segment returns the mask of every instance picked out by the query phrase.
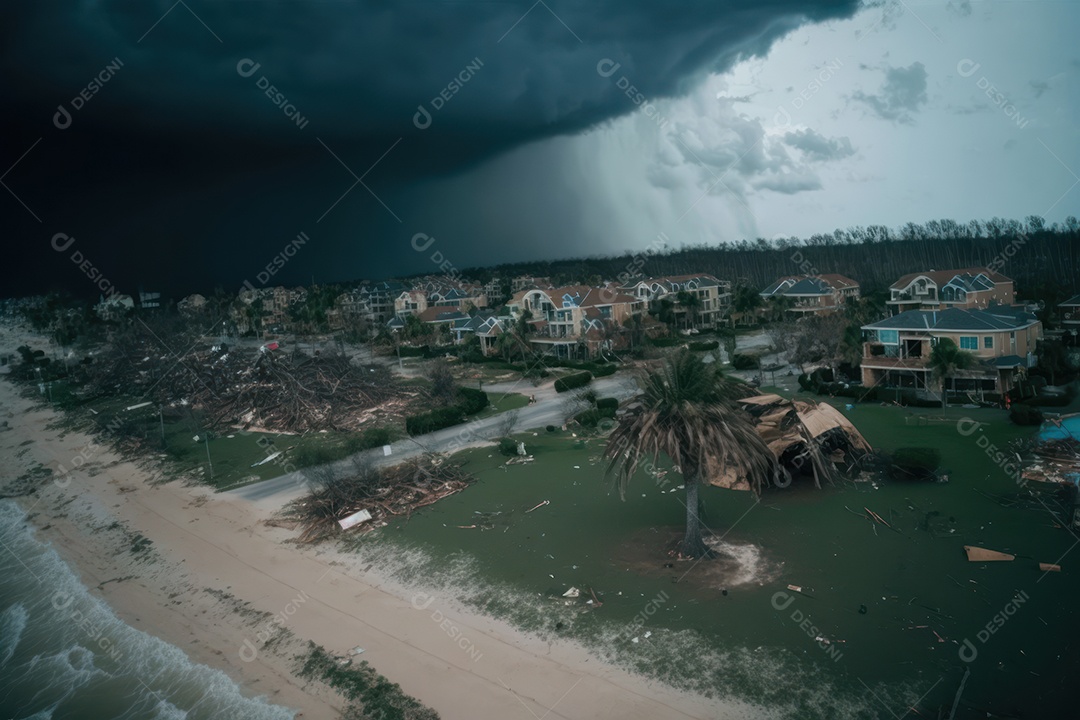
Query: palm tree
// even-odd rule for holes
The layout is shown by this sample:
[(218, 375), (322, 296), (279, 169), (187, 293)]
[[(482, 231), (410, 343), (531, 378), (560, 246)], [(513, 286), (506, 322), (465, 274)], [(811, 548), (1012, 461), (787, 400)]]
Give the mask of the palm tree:
[(686, 490), (686, 532), (679, 549), (683, 557), (697, 558), (709, 556), (711, 552), (703, 539), (699, 511), (699, 484), (730, 474), (745, 478), (745, 486), (758, 493), (764, 478), (776, 472), (776, 459), (756, 431), (745, 411), (735, 405), (735, 400), (754, 393), (745, 384), (724, 377), (714, 365), (707, 365), (693, 353), (682, 351), (668, 357), (661, 368), (646, 370), (641, 379), (643, 391), (639, 399), (641, 409), (624, 420), (609, 437), (605, 455), (611, 460), (607, 471), (616, 473), (622, 497), (637, 469), (665, 454), (679, 467)]
[(947, 403), (946, 382), (953, 377), (957, 371), (969, 368), (975, 364), (976, 358), (973, 353), (959, 349), (955, 342), (948, 337), (939, 338), (931, 351), (927, 365), (932, 371), (933, 375), (940, 383), (943, 413), (946, 412)]

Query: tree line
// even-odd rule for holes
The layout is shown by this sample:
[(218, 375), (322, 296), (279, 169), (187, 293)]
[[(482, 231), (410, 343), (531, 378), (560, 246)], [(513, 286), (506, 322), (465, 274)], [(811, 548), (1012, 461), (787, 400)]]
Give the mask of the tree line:
[[(1080, 221), (1070, 215), (1064, 222), (1047, 225), (1041, 217), (1031, 216), (1023, 221), (995, 218), (961, 223), (947, 219), (918, 224), (910, 222), (897, 230), (878, 225), (845, 229), (809, 237), (745, 240), (719, 246), (697, 245), (645, 254), (640, 277), (705, 273), (741, 285), (760, 289), (785, 275), (839, 273), (858, 281), (865, 293), (884, 290), (902, 275), (919, 271), (988, 266), (1015, 280), (1018, 293), (1027, 298), (1075, 292), (1080, 268)], [(521, 262), (463, 271), (464, 276), (484, 281), (494, 276), (509, 277), (526, 275), (551, 278), (555, 284), (614, 278), (625, 271), (635, 255), (629, 253), (620, 256)]]

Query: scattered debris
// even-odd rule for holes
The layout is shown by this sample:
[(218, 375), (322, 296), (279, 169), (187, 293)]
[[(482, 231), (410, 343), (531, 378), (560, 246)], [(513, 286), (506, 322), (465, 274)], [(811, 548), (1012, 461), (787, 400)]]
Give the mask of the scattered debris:
[(578, 598), (580, 595), (580, 590), (575, 587), (570, 587), (566, 592), (562, 594), (562, 597), (567, 598)]
[(1014, 555), (978, 547), (965, 545), (964, 549), (967, 555), (967, 559), (972, 562), (1001, 561), (1011, 561), (1015, 559)]
[(550, 501), (544, 500), (532, 508), (524, 512), (528, 513), (531, 512), (539, 508), (550, 504)]

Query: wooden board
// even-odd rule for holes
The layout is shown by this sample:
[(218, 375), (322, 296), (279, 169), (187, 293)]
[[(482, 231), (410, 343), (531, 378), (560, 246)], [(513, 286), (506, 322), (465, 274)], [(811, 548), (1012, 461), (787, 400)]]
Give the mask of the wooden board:
[(1039, 565), (1040, 570), (1044, 572), (1060, 572), (1061, 570), (1060, 566), (1056, 564), (1046, 563), (1040, 562)]
[(1004, 553), (974, 546), (964, 546), (968, 560), (973, 562), (994, 561), (1011, 561), (1015, 559), (1014, 555)]

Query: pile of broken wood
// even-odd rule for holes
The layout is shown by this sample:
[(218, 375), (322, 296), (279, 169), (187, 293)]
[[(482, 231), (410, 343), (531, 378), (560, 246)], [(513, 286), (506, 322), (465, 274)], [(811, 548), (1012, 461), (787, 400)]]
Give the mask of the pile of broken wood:
[(394, 517), (408, 517), (417, 510), (464, 489), (474, 481), (473, 476), (462, 471), (460, 464), (448, 461), (434, 453), (390, 467), (377, 469), (369, 465), (355, 464), (352, 472), (338, 474), (326, 466), (305, 471), (311, 490), (309, 494), (286, 507), (274, 524), (302, 529), (298, 540), (307, 543), (317, 542), (342, 532), (346, 527), (357, 532), (366, 532), (385, 525)]
[(423, 400), (423, 390), (402, 387), (385, 367), (364, 367), (353, 363), (346, 355), (333, 353), (311, 356), (297, 352), (216, 347), (175, 356), (165, 351), (151, 338), (123, 338), (88, 369), (90, 386), (95, 394), (141, 394), (168, 407), (189, 407), (201, 410), (212, 427), (224, 425), (293, 433), (326, 430), (349, 431), (365, 426), (375, 415), (410, 411), (410, 407)]
[(1022, 472), (1022, 479), (1026, 481), (1033, 480), (1042, 482), (1059, 483), (1067, 483), (1072, 482), (1068, 475), (1080, 473), (1080, 442), (1073, 437), (1038, 442), (1033, 448), (1034, 462)]

